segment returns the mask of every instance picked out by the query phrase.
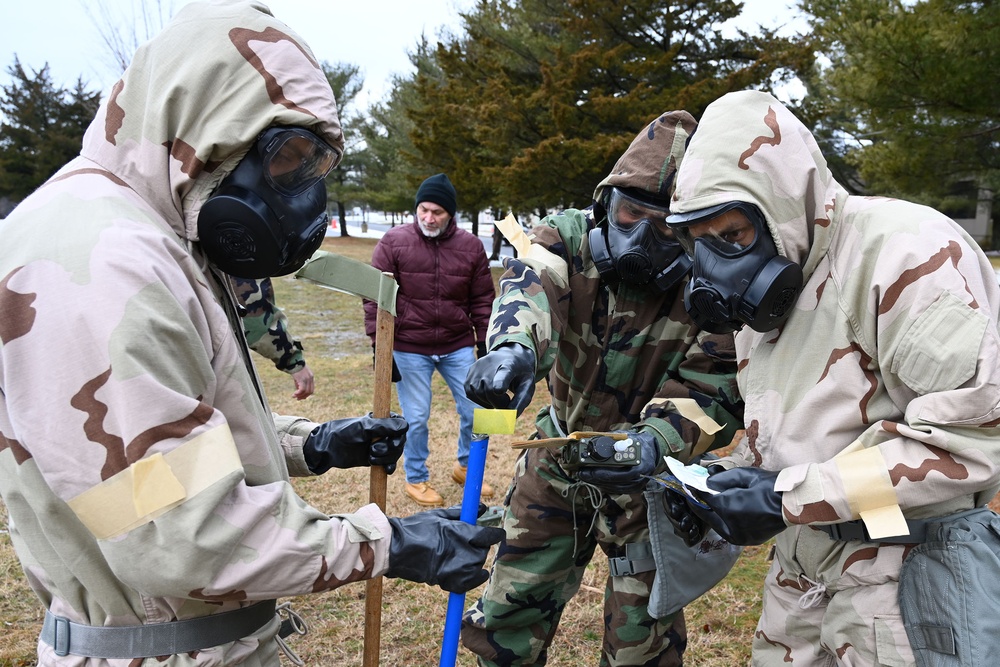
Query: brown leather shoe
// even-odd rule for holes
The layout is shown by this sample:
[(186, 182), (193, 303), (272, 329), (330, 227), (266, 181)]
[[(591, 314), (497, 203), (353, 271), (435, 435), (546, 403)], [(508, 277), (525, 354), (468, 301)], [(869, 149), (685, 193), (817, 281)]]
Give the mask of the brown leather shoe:
[[(467, 467), (461, 465), (457, 460), (453, 466), (452, 478), (455, 482), (464, 487), (467, 474)], [(484, 480), (482, 483), (481, 492), (481, 497), (488, 498), (493, 497), (494, 491), (492, 487)]]
[(438, 507), (444, 505), (443, 499), (428, 482), (421, 482), (413, 484), (406, 482), (405, 491), (410, 498), (420, 505), (430, 507)]

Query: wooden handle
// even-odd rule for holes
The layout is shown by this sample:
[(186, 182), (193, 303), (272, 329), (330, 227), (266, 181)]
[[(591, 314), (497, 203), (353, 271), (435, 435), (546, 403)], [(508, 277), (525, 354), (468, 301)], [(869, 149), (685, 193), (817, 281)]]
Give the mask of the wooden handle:
[[(392, 357), (394, 330), (394, 316), (388, 311), (380, 308), (377, 312), (376, 324), (373, 415), (377, 418), (385, 418), (390, 416), (391, 400)], [(363, 667), (378, 667), (379, 663), (382, 592), (383, 577), (379, 576), (368, 580), (366, 584)], [(372, 465), (370, 469), (370, 482), (369, 501), (376, 504), (385, 513), (387, 489), (387, 475), (384, 467)]]

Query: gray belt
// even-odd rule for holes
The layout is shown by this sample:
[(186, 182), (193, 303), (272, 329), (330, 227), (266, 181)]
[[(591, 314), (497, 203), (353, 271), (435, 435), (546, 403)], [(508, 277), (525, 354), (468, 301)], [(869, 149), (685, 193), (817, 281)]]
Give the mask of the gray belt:
[(610, 575), (614, 577), (621, 576), (627, 576), (657, 569), (650, 542), (630, 543), (625, 545), (625, 556), (609, 558), (609, 567)]
[(902, 544), (916, 544), (926, 541), (927, 529), (928, 524), (932, 522), (939, 522), (941, 518), (928, 519), (906, 519), (909, 535), (896, 536), (873, 539), (869, 534), (862, 520), (858, 520), (826, 525), (815, 525), (811, 527), (820, 530), (828, 534), (831, 539), (839, 541), (857, 541), (877, 543)]
[(186, 653), (236, 641), (254, 633), (275, 617), (276, 601), (271, 600), (227, 612), (180, 621), (132, 626), (93, 626), (78, 624), (46, 612), (40, 637), (41, 641), (53, 647), (58, 656), (72, 655), (99, 658), (138, 658), (166, 656)]

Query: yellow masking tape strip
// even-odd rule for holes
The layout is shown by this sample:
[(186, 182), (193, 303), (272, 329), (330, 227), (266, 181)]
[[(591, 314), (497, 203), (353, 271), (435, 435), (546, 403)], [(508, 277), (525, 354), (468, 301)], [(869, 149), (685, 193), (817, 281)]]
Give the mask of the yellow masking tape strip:
[(516, 416), (516, 410), (504, 409), (482, 409), (478, 408), (474, 410), (473, 425), (473, 432), (479, 434), (487, 435), (500, 434), (513, 434), (515, 428)]
[(136, 462), (131, 466), (132, 474), (132, 497), (136, 516), (145, 516), (167, 505), (183, 500), (187, 494), (183, 485), (177, 478), (161, 453), (157, 453)]
[(108, 539), (125, 533), (156, 518), (179, 503), (196, 495), (224, 477), (243, 468), (228, 425), (220, 425), (192, 439), (166, 454), (159, 453), (146, 457), (108, 479), (73, 498), (67, 503), (78, 517), (98, 539)]
[(568, 272), (566, 264), (563, 260), (542, 247), (532, 243), (520, 224), (512, 214), (508, 214), (507, 218), (493, 222), (516, 251), (519, 258), (531, 260), (540, 265), (551, 274), (559, 278), (560, 287), (568, 284)]
[(511, 244), (520, 257), (528, 253), (530, 246), (530, 241), (523, 229), (511, 212), (507, 217), (494, 223), (504, 236)]
[(708, 450), (714, 440), (713, 436), (724, 428), (708, 415), (694, 399), (684, 398), (674, 398), (669, 401), (681, 416), (697, 424), (701, 432), (699, 439), (692, 449), (692, 456), (701, 454)]
[(886, 463), (880, 450), (876, 447), (857, 450), (852, 445), (847, 452), (837, 455), (834, 459), (841, 476), (848, 502), (853, 512), (859, 515), (864, 522), (870, 536), (874, 539), (885, 537), (909, 535), (909, 531), (890, 478)]

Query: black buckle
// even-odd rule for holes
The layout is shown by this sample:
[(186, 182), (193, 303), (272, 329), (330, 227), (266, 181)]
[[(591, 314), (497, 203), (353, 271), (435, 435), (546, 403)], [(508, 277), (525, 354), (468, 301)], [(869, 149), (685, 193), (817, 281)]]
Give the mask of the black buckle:
[(827, 533), (831, 539), (839, 541), (859, 541), (873, 543), (898, 544), (914, 544), (924, 542), (926, 538), (926, 532), (927, 520), (906, 520), (909, 535), (891, 536), (875, 539), (871, 536), (862, 520), (853, 520), (853, 521), (817, 526), (813, 526)]
[(830, 538), (835, 541), (843, 541), (840, 528), (840, 524), (828, 524), (824, 525), (819, 525), (814, 527), (826, 533), (827, 533)]
[(817, 526), (815, 526), (828, 534), (832, 540), (841, 541), (863, 541), (868, 542), (872, 541), (862, 521), (857, 520), (853, 521)]

